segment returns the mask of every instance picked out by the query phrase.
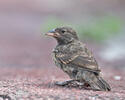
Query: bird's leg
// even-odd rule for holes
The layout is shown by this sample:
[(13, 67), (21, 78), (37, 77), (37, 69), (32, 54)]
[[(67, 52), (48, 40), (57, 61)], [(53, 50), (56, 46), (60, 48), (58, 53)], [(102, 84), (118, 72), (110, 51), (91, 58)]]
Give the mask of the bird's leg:
[(60, 86), (64, 86), (69, 84), (75, 81), (78, 81), (76, 80), (70, 80), (66, 81), (60, 82), (55, 82), (56, 85)]

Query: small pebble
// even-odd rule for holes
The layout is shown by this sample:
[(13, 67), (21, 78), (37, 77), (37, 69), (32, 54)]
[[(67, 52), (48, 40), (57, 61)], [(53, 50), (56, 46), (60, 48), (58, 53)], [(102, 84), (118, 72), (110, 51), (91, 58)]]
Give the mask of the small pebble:
[(118, 81), (121, 80), (121, 76), (114, 76), (114, 79)]

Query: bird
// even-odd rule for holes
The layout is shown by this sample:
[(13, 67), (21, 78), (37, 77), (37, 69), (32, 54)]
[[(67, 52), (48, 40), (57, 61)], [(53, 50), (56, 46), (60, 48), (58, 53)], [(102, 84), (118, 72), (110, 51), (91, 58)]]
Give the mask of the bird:
[(81, 42), (78, 37), (76, 32), (73, 28), (66, 26), (62, 26), (51, 30), (46, 33), (45, 34), (45, 35), (50, 36), (56, 39), (57, 43), (57, 44), (53, 51), (52, 52), (52, 57), (54, 61), (56, 66), (63, 70), (71, 79), (63, 82), (57, 82), (54, 84), (61, 86), (65, 86), (72, 83), (76, 81), (83, 84), (84, 86), (89, 87), (93, 90), (102, 91), (110, 91), (111, 89), (110, 85), (103, 79), (101, 74), (101, 69), (100, 69), (98, 64), (91, 51), (89, 51), (85, 43)]

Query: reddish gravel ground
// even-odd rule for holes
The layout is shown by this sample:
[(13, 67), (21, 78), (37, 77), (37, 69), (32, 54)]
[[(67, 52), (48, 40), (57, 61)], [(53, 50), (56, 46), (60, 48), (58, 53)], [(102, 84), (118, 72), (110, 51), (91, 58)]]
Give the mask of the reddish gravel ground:
[[(60, 70), (55, 67), (55, 69), (52, 65), (52, 67), (44, 68), (1, 68), (0, 73), (0, 93), (1, 95), (5, 95), (11, 97), (12, 100), (125, 100), (125, 87), (124, 85), (125, 81), (125, 77), (124, 79), (125, 72), (124, 72), (120, 70), (109, 69), (105, 70), (104, 75), (103, 75), (107, 81), (108, 79), (108, 81), (112, 88), (112, 91), (110, 92), (97, 91), (87, 90), (83, 89), (85, 88), (66, 87), (59, 87), (54, 85), (55, 80), (56, 81), (60, 81), (67, 80), (69, 79), (67, 75), (66, 75)], [(121, 80), (116, 80), (113, 78), (115, 75), (119, 75), (121, 76)]]

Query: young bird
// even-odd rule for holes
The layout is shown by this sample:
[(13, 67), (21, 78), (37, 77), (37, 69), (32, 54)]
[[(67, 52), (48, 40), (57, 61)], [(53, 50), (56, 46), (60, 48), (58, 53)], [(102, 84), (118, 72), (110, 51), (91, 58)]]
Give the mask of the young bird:
[(96, 61), (92, 54), (83, 43), (80, 42), (75, 31), (72, 28), (68, 27), (61, 27), (54, 29), (46, 33), (46, 35), (54, 37), (57, 41), (57, 45), (53, 52), (52, 51), (53, 57), (53, 59), (57, 67), (61, 68), (65, 73), (67, 73), (72, 80), (67, 81), (63, 82), (56, 82), (56, 85), (64, 86), (69, 84), (72, 82), (76, 81), (81, 83), (85, 85), (84, 86), (90, 87), (93, 90), (108, 91), (112, 90), (111, 89), (109, 85), (100, 75), (100, 70)]

